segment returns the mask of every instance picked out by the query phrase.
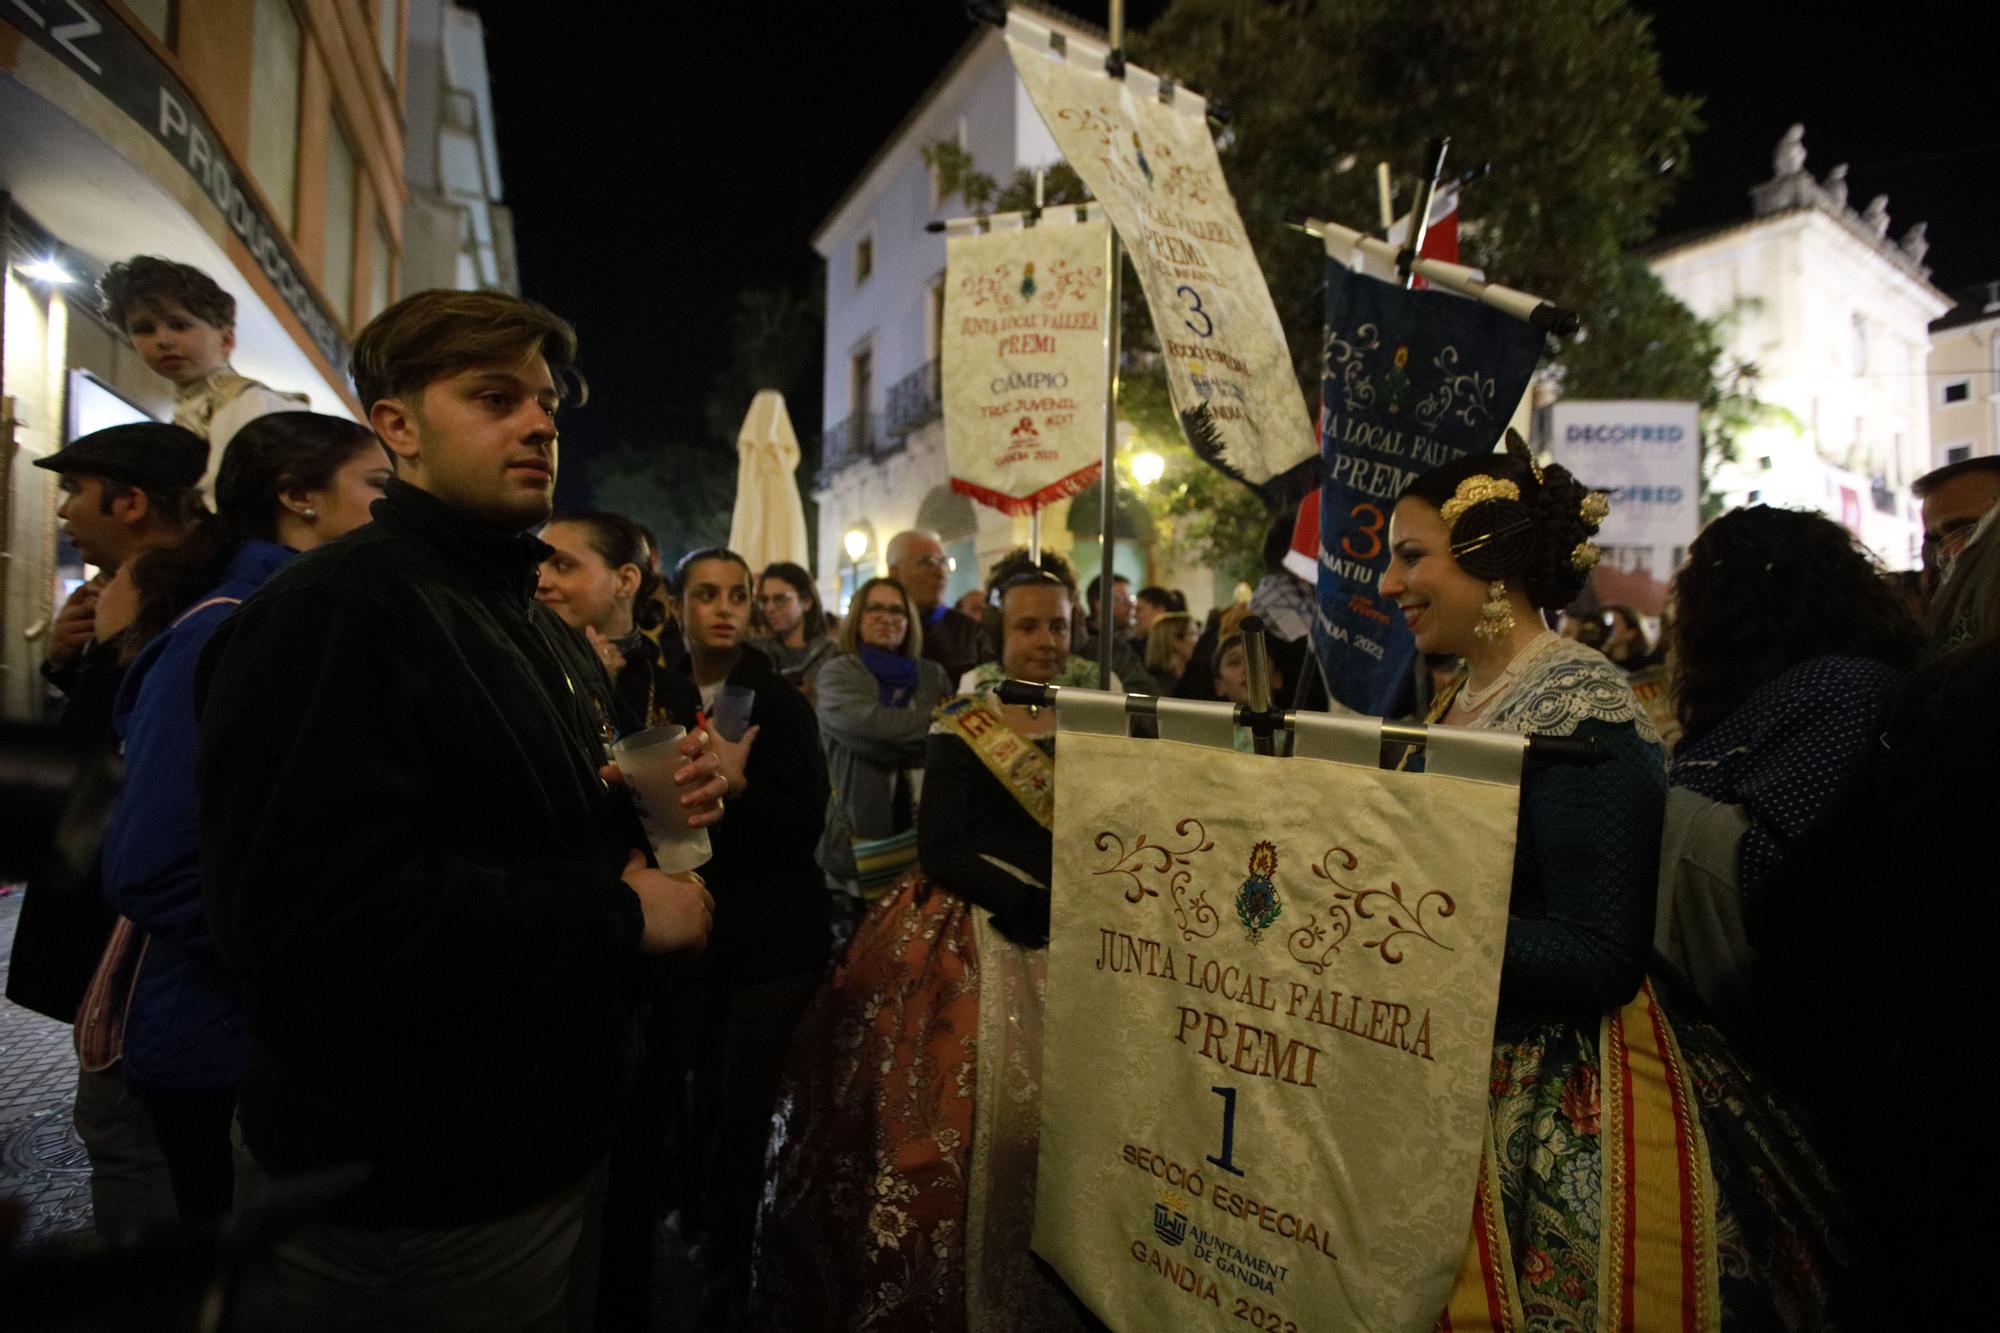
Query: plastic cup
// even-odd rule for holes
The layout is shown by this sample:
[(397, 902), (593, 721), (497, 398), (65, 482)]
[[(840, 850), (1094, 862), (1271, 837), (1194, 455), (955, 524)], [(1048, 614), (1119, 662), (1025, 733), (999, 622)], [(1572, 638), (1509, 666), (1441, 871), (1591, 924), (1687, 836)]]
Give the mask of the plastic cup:
[(713, 699), (710, 720), (716, 733), (724, 739), (733, 743), (740, 740), (749, 727), (755, 700), (754, 692), (750, 687), (726, 684), (719, 687)]
[(688, 733), (679, 724), (649, 728), (620, 739), (612, 746), (612, 758), (621, 770), (660, 869), (673, 874), (693, 869), (709, 861), (712, 854), (706, 828), (689, 828), (692, 812), (680, 804), (682, 792), (674, 783), (674, 775), (686, 762), (677, 745)]

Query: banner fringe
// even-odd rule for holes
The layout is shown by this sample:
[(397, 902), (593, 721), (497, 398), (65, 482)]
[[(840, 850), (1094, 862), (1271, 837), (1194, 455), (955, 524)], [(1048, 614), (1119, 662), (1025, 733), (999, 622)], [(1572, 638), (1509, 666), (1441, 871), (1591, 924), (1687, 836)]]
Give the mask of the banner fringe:
[(950, 478), (950, 487), (956, 493), (1012, 516), (1026, 516), (1059, 500), (1070, 498), (1097, 481), (1102, 470), (1101, 459), (1024, 497), (1009, 495), (957, 477)]

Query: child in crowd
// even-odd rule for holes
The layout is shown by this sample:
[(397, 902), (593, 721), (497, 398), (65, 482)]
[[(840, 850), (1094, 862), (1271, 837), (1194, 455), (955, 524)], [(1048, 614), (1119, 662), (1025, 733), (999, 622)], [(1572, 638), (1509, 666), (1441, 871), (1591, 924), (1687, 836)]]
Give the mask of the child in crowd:
[(123, 332), (151, 370), (175, 384), (174, 421), (210, 443), (208, 469), (202, 480), (203, 491), (212, 493), (215, 474), (230, 438), (247, 422), (267, 413), (302, 410), (310, 406), (306, 395), (280, 392), (236, 372), (228, 360), (236, 345), (235, 300), (202, 270), (159, 257), (142, 255), (110, 266), (99, 285), (106, 316)]

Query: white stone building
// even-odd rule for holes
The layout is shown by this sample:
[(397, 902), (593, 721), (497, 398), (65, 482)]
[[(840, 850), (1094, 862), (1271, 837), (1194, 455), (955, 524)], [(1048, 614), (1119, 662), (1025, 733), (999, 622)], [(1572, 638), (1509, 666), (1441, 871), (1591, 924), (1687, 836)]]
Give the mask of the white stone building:
[(1929, 327), (1952, 303), (1929, 282), (1923, 222), (1891, 240), (1887, 196), (1876, 196), (1860, 212), (1848, 205), (1845, 163), (1818, 180), (1806, 172), (1803, 127), (1794, 126), (1776, 149), (1773, 179), (1753, 189), (1751, 218), (1661, 243), (1650, 255), (1651, 267), (1670, 291), (1700, 316), (1725, 318), (1726, 353), (1759, 367), (1758, 393), (1781, 417), (1745, 433), (1737, 463), (1718, 468), (1710, 483), (1729, 505), (1764, 503), (1821, 510), (1854, 531), (1892, 569), (1914, 568), (1919, 560), (1920, 527), (1908, 484), (1932, 467)]
[(1935, 466), (2000, 453), (2000, 281), (1990, 281), (1955, 293), (1956, 307), (1931, 325), (1928, 388)]
[(503, 194), (483, 25), (478, 15), (447, 0), (410, 0), (405, 50), (406, 153), (402, 290), (410, 292), (431, 288), (480, 289), (520, 293), (511, 211), (500, 203)]
[[(815, 574), (830, 605), (842, 605), (858, 581), (882, 569), (882, 548), (897, 531), (916, 526), (937, 531), (956, 565), (946, 596), (954, 599), (976, 586), (994, 559), (1028, 541), (1028, 524), (951, 492), (939, 401), (939, 333), (944, 295), (946, 240), (927, 225), (967, 212), (962, 197), (942, 198), (922, 150), (943, 140), (967, 150), (976, 169), (1005, 184), (1019, 171), (1058, 164), (1062, 156), (1014, 71), (1000, 30), (983, 26), (960, 50), (855, 180), (811, 238), (826, 272), (822, 459), (815, 490), (819, 513)], [(1208, 610), (1214, 579), (1208, 571), (1174, 569), (1157, 548), (1143, 505), (1120, 504), (1114, 557), (1118, 571), (1140, 584), (1152, 580), (1184, 582), (1196, 612)], [(1068, 556), (1087, 581), (1101, 565), (1095, 490), (1043, 510), (1043, 546)], [(1038, 10), (1038, 20), (1068, 33), (1104, 40), (1061, 16)], [(850, 559), (845, 540), (858, 530), (868, 542), (858, 560)]]

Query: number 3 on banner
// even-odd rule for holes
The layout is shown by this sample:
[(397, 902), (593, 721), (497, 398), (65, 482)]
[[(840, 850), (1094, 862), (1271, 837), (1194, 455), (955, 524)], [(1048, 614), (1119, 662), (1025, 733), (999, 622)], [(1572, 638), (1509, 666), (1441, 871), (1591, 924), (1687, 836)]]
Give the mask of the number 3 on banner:
[(1355, 504), (1349, 513), (1351, 517), (1364, 520), (1357, 530), (1358, 535), (1364, 536), (1368, 543), (1366, 550), (1358, 550), (1353, 543), (1353, 535), (1343, 536), (1341, 540), (1342, 548), (1349, 557), (1358, 560), (1371, 560), (1383, 550), (1382, 533), (1386, 517), (1377, 505), (1366, 502)]
[(1220, 1156), (1207, 1156), (1206, 1161), (1240, 1177), (1246, 1173), (1235, 1164), (1233, 1158), (1233, 1140), (1237, 1090), (1232, 1087), (1215, 1086), (1210, 1090), (1224, 1099), (1224, 1107)]
[[(1176, 288), (1176, 295), (1184, 298), (1190, 303), (1187, 312), (1188, 318), (1184, 318), (1184, 326), (1201, 338), (1209, 338), (1213, 332), (1212, 320), (1202, 306), (1200, 293), (1191, 286), (1182, 285)], [(1199, 327), (1192, 320), (1196, 318), (1201, 320)]]

